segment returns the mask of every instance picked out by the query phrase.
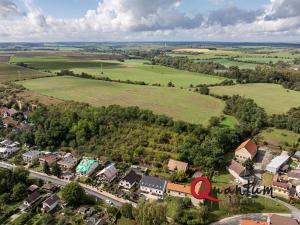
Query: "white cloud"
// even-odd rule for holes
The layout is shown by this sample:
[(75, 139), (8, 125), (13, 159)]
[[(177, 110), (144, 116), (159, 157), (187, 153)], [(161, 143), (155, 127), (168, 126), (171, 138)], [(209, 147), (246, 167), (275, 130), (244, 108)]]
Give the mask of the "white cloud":
[(46, 16), (33, 0), (23, 0), (26, 7), (25, 12), (20, 12), (13, 0), (0, 0), (0, 37), (7, 41), (72, 41), (81, 40), (85, 41), (134, 40), (238, 40), (256, 41), (263, 40), (293, 41), (299, 39), (300, 31), (300, 0), (270, 0), (270, 3), (264, 8), (256, 10), (247, 10), (238, 8), (231, 4), (228, 6), (209, 12), (207, 17), (198, 14), (192, 18), (180, 10), (181, 0), (101, 0), (96, 9), (87, 11), (84, 17), (73, 19), (63, 19)]

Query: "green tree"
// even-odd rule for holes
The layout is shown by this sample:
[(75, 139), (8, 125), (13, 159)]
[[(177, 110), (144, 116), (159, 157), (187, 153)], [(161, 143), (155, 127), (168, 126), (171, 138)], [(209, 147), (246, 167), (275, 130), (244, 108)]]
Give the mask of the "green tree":
[(16, 202), (21, 200), (25, 198), (26, 196), (26, 187), (23, 183), (20, 183), (16, 184), (13, 188), (11, 197), (13, 201), (17, 201)]
[(165, 224), (167, 223), (166, 212), (166, 206), (164, 203), (156, 202), (158, 201), (152, 202), (147, 202), (143, 201), (139, 203), (137, 207), (137, 212), (136, 219), (139, 225), (152, 225)]
[(247, 171), (252, 172), (254, 169), (254, 163), (251, 159), (247, 159), (243, 164), (243, 165), (246, 169)]
[(66, 203), (72, 206), (77, 206), (85, 202), (86, 196), (86, 195), (83, 189), (79, 184), (78, 182), (72, 182), (68, 184), (62, 189), (62, 197)]
[(123, 204), (120, 210), (123, 217), (131, 219), (133, 219), (133, 209), (132, 205), (127, 203), (128, 204)]
[(186, 180), (187, 178), (186, 173), (183, 171), (179, 171), (181, 170), (173, 172), (171, 176), (171, 180), (174, 182), (182, 182)]
[(43, 164), (43, 172), (47, 174), (50, 174), (50, 168), (48, 162), (45, 161)]
[(207, 86), (201, 86), (199, 90), (200, 93), (204, 95), (209, 95), (210, 90), (209, 89)]
[(57, 163), (54, 163), (52, 166), (51, 171), (52, 169), (52, 174), (57, 177), (60, 177), (62, 171), (61, 170), (61, 169)]

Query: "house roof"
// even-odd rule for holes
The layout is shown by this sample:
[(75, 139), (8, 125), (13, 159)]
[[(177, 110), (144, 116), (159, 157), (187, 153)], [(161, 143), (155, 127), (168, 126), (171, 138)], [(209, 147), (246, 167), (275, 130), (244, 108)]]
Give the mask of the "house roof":
[(294, 155), (294, 157), (300, 157), (300, 151), (296, 151)]
[(191, 194), (191, 187), (188, 185), (177, 184), (168, 182), (167, 186), (167, 190), (169, 190), (183, 193), (190, 194)]
[(232, 170), (239, 175), (240, 175), (245, 172), (246, 168), (242, 165), (236, 161), (235, 160), (231, 160), (229, 164), (228, 169), (231, 169)]
[(31, 157), (36, 156), (40, 154), (40, 151), (34, 150), (33, 151), (29, 151), (24, 153), (23, 156), (27, 157)]
[(257, 152), (257, 145), (250, 139), (249, 139), (245, 141), (237, 147), (236, 151), (235, 149), (236, 152), (239, 151), (244, 148), (253, 156), (255, 156), (255, 155)]
[(38, 186), (33, 184), (34, 185), (30, 185), (27, 189), (28, 191), (33, 192), (39, 188)]
[(80, 163), (76, 168), (76, 171), (79, 172), (85, 172), (90, 171), (92, 166), (93, 166), (93, 164), (97, 163), (98, 165), (98, 161), (93, 159), (83, 158)]
[(28, 196), (28, 197), (24, 200), (30, 204), (36, 201), (40, 196), (39, 191), (38, 193), (37, 191), (33, 193)]
[(9, 109), (6, 107), (1, 107), (0, 109), (0, 113), (1, 115), (7, 112), (8, 112)]
[(52, 153), (48, 154), (47, 154), (38, 158), (41, 160), (43, 160), (48, 162), (52, 162), (52, 161), (57, 159), (57, 155)]
[(240, 221), (240, 225), (268, 225), (268, 222), (261, 221), (249, 220), (244, 220), (244, 219)]
[(299, 222), (298, 224), (297, 220), (290, 218), (274, 214), (275, 215), (270, 216), (270, 225), (299, 225)]
[(145, 187), (152, 188), (159, 190), (164, 191), (167, 181), (163, 179), (156, 177), (148, 176), (144, 176), (141, 180), (140, 185)]
[(71, 155), (70, 155), (66, 157), (65, 157), (57, 162), (59, 165), (64, 165), (70, 167), (74, 166), (77, 162), (76, 158)]
[(18, 111), (12, 108), (8, 110), (9, 115), (11, 115), (11, 116), (17, 113)]
[(278, 156), (272, 159), (271, 162), (267, 165), (267, 169), (268, 167), (271, 168), (269, 167), (274, 168), (278, 168), (282, 166), (282, 164), (284, 164), (290, 157), (289, 155), (284, 152), (282, 152), (281, 155)]
[(50, 206), (54, 204), (60, 200), (57, 195), (53, 194), (55, 195), (50, 196), (48, 199), (43, 202), (43, 204), (48, 204), (46, 205)]
[(300, 170), (293, 170), (289, 171), (287, 175), (289, 176), (287, 177), (293, 178), (300, 179)]
[(102, 174), (106, 176), (109, 179), (111, 179), (116, 176), (117, 172), (117, 170), (114, 165), (115, 164), (112, 164), (106, 167), (102, 170), (97, 173), (97, 176), (102, 175)]
[(172, 159), (170, 159), (168, 163), (168, 169), (172, 171), (176, 170), (185, 171), (187, 170), (188, 165), (189, 164), (181, 161), (179, 161)]
[(136, 173), (135, 171), (131, 170), (130, 169), (129, 174), (128, 172), (126, 176), (125, 174), (125, 177), (121, 180), (123, 180), (130, 183), (131, 185), (135, 183), (140, 181), (142, 177), (141, 175)]
[(15, 127), (18, 125), (18, 121), (15, 120), (11, 117), (7, 117), (3, 119), (3, 124), (11, 125)]

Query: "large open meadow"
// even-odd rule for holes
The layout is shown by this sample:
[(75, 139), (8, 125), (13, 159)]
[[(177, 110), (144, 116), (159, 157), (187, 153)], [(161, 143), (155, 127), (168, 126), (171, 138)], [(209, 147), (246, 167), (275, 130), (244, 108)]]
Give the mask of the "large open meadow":
[(50, 75), (39, 71), (29, 69), (22, 67), (17, 66), (5, 63), (0, 63), (0, 82), (12, 81), (19, 80), (27, 79), (32, 78), (41, 77)]
[(228, 95), (230, 96), (239, 94), (238, 95), (253, 99), (257, 104), (265, 109), (268, 114), (280, 114), (286, 112), (293, 107), (300, 106), (300, 92), (284, 89), (282, 86), (274, 84), (257, 83), (255, 84), (246, 84), (230, 86), (217, 86), (211, 88), (211, 93), (219, 95)]
[(165, 114), (177, 120), (181, 120), (193, 123), (207, 124), (208, 120), (213, 116), (220, 116), (224, 107), (224, 102), (212, 97), (176, 88), (156, 87), (125, 84), (114, 82), (110, 82), (93, 80), (73, 77), (50, 77), (48, 78), (44, 78), (17, 82), (30, 90), (46, 95), (65, 100), (71, 100), (88, 103), (94, 106), (106, 106), (114, 104), (125, 106), (138, 106), (144, 109), (149, 109), (158, 114)]
[(68, 69), (73, 71), (76, 73), (80, 73), (85, 72), (95, 76), (104, 76), (116, 80), (120, 80), (143, 81), (150, 84), (160, 84), (165, 86), (170, 82), (179, 87), (187, 87), (191, 85), (206, 84), (214, 84), (219, 83), (225, 80), (225, 78), (198, 73), (194, 73), (156, 65), (149, 65), (149, 62), (142, 60), (127, 60), (124, 62), (109, 60), (91, 60), (77, 59), (61, 56), (44, 56), (24, 57), (16, 56), (11, 58), (11, 62), (23, 62), (34, 68), (41, 70), (49, 70), (53, 72), (59, 71), (62, 69)]

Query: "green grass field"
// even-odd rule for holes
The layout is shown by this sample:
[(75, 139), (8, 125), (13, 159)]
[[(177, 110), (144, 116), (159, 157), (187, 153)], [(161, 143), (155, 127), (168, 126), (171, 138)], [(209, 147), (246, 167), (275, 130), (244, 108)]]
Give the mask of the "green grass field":
[[(202, 84), (214, 84), (219, 83), (225, 80), (225, 78), (198, 73), (194, 73), (161, 66), (155, 66), (144, 64), (148, 61), (142, 60), (127, 60), (123, 62), (107, 60), (103, 61), (97, 60), (88, 60), (76, 59), (68, 57), (59, 56), (33, 57), (21, 57), (12, 57), (11, 62), (23, 62), (39, 70), (48, 70), (55, 72), (65, 69), (73, 70), (76, 73), (80, 73), (84, 72), (96, 76), (104, 76), (116, 80), (120, 80), (143, 81), (150, 84), (156, 84), (167, 85), (170, 81), (179, 87), (187, 87), (191, 84), (195, 85)], [(101, 74), (102, 70), (104, 74)]]
[(181, 120), (193, 123), (207, 124), (208, 120), (213, 116), (220, 116), (224, 107), (224, 102), (209, 96), (202, 95), (177, 88), (169, 88), (146, 86), (132, 85), (113, 82), (109, 82), (71, 77), (49, 77), (51, 78), (46, 78), (22, 81), (18, 83), (33, 91), (46, 95), (65, 100), (71, 100), (88, 103), (94, 106), (105, 106), (115, 104), (126, 106), (138, 106), (144, 109), (149, 109), (158, 114), (165, 114), (177, 120)]
[(237, 94), (244, 97), (254, 99), (257, 104), (265, 109), (268, 114), (280, 114), (286, 112), (293, 107), (300, 106), (300, 92), (284, 89), (282, 86), (274, 84), (242, 84), (244, 85), (224, 86), (211, 87), (211, 93), (219, 95), (229, 95), (229, 96)]
[(288, 130), (272, 128), (270, 128), (261, 132), (259, 135), (262, 139), (262, 140), (267, 142), (273, 145), (279, 146), (283, 146), (287, 144), (290, 146), (291, 146), (296, 143), (300, 140), (300, 134), (298, 134)]
[(5, 63), (0, 63), (0, 82), (13, 81), (27, 79), (31, 78), (42, 77), (48, 75), (48, 74), (42, 72), (29, 69), (22, 67), (17, 66)]
[[(211, 61), (217, 63), (219, 63), (223, 65), (228, 68), (231, 66), (237, 66), (241, 69), (256, 69), (254, 68), (258, 65), (254, 63), (243, 62), (239, 62), (229, 59), (225, 58), (219, 59), (213, 59), (205, 60), (207, 59), (197, 60), (194, 61), (198, 62), (207, 62)], [(238, 59), (240, 59), (239, 57)]]

